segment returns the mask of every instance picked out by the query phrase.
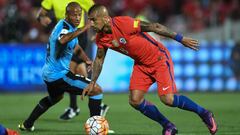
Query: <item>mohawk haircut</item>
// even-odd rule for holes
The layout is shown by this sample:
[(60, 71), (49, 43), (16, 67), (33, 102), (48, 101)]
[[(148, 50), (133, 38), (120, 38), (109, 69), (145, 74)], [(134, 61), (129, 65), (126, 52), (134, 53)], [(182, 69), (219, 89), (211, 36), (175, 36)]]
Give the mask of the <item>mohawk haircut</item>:
[(95, 4), (89, 9), (88, 14), (89, 15), (94, 12), (104, 7), (103, 5), (99, 4)]

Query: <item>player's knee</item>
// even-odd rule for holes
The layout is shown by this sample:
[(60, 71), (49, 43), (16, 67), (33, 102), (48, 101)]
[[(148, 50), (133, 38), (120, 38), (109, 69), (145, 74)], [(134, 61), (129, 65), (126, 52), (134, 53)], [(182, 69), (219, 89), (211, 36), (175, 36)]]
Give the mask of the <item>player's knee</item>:
[(137, 107), (141, 104), (141, 100), (137, 98), (130, 97), (129, 99), (129, 103), (132, 107), (136, 108)]
[(98, 95), (102, 93), (102, 88), (97, 84), (96, 84), (93, 91), (90, 93), (89, 92), (89, 96), (91, 96)]
[(172, 95), (167, 95), (169, 94), (160, 96), (160, 99), (165, 105), (172, 106), (174, 98)]

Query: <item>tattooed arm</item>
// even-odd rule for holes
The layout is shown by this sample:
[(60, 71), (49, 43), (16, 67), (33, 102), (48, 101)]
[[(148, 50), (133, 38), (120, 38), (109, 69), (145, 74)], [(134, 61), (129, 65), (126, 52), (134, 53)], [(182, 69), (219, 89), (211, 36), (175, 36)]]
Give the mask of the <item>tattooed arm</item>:
[(107, 49), (102, 48), (98, 48), (97, 51), (96, 57), (94, 61), (92, 75), (92, 79), (93, 80), (90, 82), (95, 84), (102, 70), (102, 68), (104, 61), (106, 55)]
[(174, 38), (176, 35), (176, 33), (171, 31), (166, 27), (158, 23), (150, 23), (141, 21), (140, 25), (142, 33), (143, 32), (155, 32), (155, 33), (165, 37), (168, 37), (174, 39)]
[(182, 35), (175, 32), (171, 31), (166, 27), (165, 26), (158, 23), (150, 23), (142, 21), (140, 23), (141, 31), (144, 32), (154, 32), (159, 35), (173, 39), (181, 43), (186, 47), (190, 48), (194, 50), (198, 50), (199, 48), (198, 40), (197, 40), (187, 37), (182, 36)]
[(96, 84), (96, 82), (102, 70), (102, 68), (104, 61), (106, 55), (107, 49), (102, 48), (98, 48), (97, 51), (96, 57), (93, 64), (92, 77), (91, 76), (92, 80), (89, 84), (83, 91), (82, 96), (81, 98), (83, 99), (85, 95), (86, 94), (91, 95), (91, 91), (92, 92), (94, 87)]
[(87, 24), (83, 27), (85, 28), (78, 28), (76, 31), (67, 33), (65, 34), (60, 35), (59, 41), (61, 44), (65, 44), (78, 36), (84, 32), (89, 29), (90, 25), (91, 24)]

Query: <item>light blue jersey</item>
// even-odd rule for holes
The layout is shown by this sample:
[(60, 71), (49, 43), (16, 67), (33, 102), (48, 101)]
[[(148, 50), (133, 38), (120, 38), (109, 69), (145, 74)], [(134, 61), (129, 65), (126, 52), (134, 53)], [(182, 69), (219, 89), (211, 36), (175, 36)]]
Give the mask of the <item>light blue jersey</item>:
[(47, 52), (46, 61), (43, 67), (43, 73), (42, 75), (44, 80), (50, 82), (57, 80), (64, 77), (69, 71), (69, 66), (73, 53), (76, 44), (77, 46), (78, 42), (78, 39), (76, 38), (73, 39), (67, 43), (63, 45), (59, 41), (63, 35), (74, 31), (78, 28), (75, 28), (63, 19), (59, 21), (53, 30), (49, 38), (49, 42), (47, 45)]

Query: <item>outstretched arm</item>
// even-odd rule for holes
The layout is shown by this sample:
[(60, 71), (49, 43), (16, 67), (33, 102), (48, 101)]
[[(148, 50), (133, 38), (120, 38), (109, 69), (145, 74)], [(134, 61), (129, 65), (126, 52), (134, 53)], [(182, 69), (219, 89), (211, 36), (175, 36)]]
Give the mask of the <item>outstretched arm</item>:
[(185, 37), (178, 33), (170, 31), (168, 28), (163, 25), (162, 25), (158, 23), (150, 23), (142, 21), (140, 23), (141, 31), (144, 32), (155, 32), (155, 33), (160, 35), (166, 37), (173, 39), (181, 43), (186, 47), (190, 48), (194, 50), (198, 50), (199, 48), (198, 40), (193, 39), (188, 37)]
[(91, 25), (87, 24), (83, 27), (85, 28), (80, 29), (82, 28), (78, 28), (76, 31), (65, 34), (60, 35), (60, 37), (59, 42), (64, 45), (65, 44), (78, 36), (87, 30), (90, 26)]
[(97, 51), (96, 57), (93, 64), (92, 77), (91, 76), (92, 80), (89, 84), (83, 91), (82, 96), (82, 100), (87, 92), (89, 96), (90, 94), (91, 96), (91, 92), (92, 92), (94, 87), (96, 84), (96, 82), (102, 70), (102, 68), (104, 61), (107, 51), (107, 49), (102, 48), (98, 48)]

